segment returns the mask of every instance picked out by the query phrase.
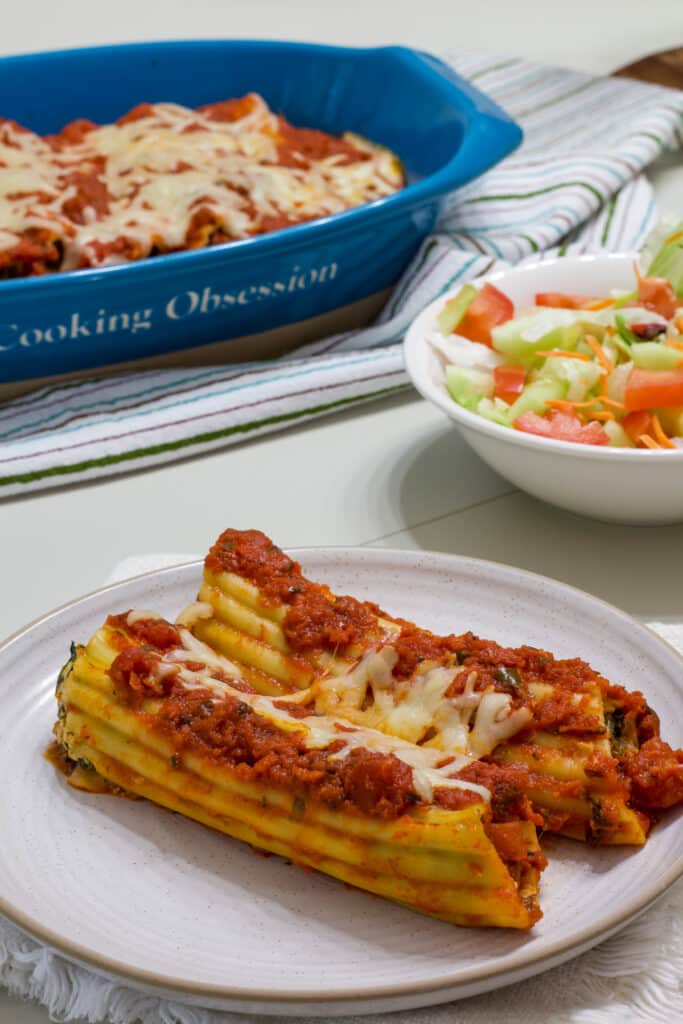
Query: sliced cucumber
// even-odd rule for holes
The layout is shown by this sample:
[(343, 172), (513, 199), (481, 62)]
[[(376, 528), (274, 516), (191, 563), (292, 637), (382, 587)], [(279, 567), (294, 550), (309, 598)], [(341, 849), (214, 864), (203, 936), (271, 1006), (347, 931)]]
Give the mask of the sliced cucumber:
[(492, 397), (494, 392), (494, 380), (492, 374), (473, 369), (449, 365), (446, 369), (446, 385), (449, 393), (456, 402), (466, 408), (474, 411), (480, 400), (484, 397)]
[(523, 392), (510, 407), (507, 414), (508, 423), (512, 424), (519, 417), (529, 411), (542, 415), (547, 409), (547, 402), (565, 398), (567, 391), (567, 382), (553, 378), (541, 378), (526, 386)]
[(479, 400), (475, 411), (481, 416), (495, 423), (505, 426), (509, 426), (507, 414), (509, 407), (506, 403), (499, 399), (493, 399), (486, 397)]
[[(539, 334), (540, 325), (536, 316), (528, 316), (492, 329), (493, 348), (506, 357), (507, 361), (514, 365), (530, 366), (536, 358), (536, 352), (554, 349), (574, 350), (582, 335), (581, 327), (576, 323), (556, 326), (545, 332)], [(550, 312), (574, 312), (563, 310), (550, 310)]]
[(647, 277), (664, 277), (670, 281), (678, 297), (683, 297), (683, 221), (671, 230), (663, 241), (661, 247), (655, 255), (647, 271)]
[(677, 407), (655, 409), (662, 426), (666, 433), (672, 437), (683, 437), (683, 406)]
[(601, 375), (601, 366), (596, 362), (591, 362), (558, 356), (547, 358), (539, 372), (540, 378), (548, 378), (566, 382), (567, 389), (566, 397), (572, 401), (583, 401), (596, 386)]
[(445, 335), (451, 334), (462, 320), (472, 302), (479, 292), (472, 284), (466, 284), (460, 290), (457, 295), (446, 303), (437, 316), (437, 323), (440, 331)]
[(641, 342), (631, 346), (629, 354), (636, 367), (648, 370), (665, 370), (676, 369), (683, 360), (683, 352), (657, 342)]
[(609, 442), (610, 446), (621, 447), (634, 447), (633, 443), (620, 424), (615, 420), (609, 420), (602, 425), (609, 438)]

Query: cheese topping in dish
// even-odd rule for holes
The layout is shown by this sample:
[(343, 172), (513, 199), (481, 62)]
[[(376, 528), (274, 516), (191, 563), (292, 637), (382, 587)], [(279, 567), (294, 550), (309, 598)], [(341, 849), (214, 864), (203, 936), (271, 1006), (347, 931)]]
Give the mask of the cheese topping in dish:
[(0, 274), (11, 277), (115, 264), (164, 253), (242, 239), (331, 214), (392, 194), (404, 185), (401, 165), (391, 152), (349, 132), (340, 137), (292, 125), (271, 111), (260, 95), (249, 94), (239, 99), (211, 104), (195, 110), (172, 103), (141, 104), (112, 125), (98, 126), (86, 120), (74, 121), (55, 136), (40, 137), (11, 121), (0, 122)]

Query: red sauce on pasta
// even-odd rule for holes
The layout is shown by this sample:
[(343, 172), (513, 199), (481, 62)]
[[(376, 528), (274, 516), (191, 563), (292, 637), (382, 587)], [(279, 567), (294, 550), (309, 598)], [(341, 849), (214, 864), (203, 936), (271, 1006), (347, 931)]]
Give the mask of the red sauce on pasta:
[(683, 800), (683, 750), (674, 751), (668, 744), (657, 738), (653, 738), (646, 741), (641, 747), (624, 758), (624, 770), (630, 781), (633, 804), (646, 811), (661, 810), (673, 806)]
[(350, 597), (333, 595), (328, 587), (306, 580), (302, 575), (300, 565), (282, 552), (260, 531), (239, 531), (228, 528), (220, 537), (207, 556), (206, 568), (213, 573), (230, 572), (247, 579), (257, 587), (265, 604), (288, 606), (283, 626), (284, 633), (293, 651), (300, 652), (318, 648), (333, 650), (346, 648), (378, 631), (373, 607)]
[(210, 690), (186, 691), (173, 687), (157, 714), (144, 716), (149, 728), (169, 738), (178, 757), (190, 751), (218, 764), (227, 765), (235, 769), (240, 777), (264, 782), (321, 802), (334, 809), (353, 808), (372, 817), (398, 818), (420, 799), (414, 792), (411, 769), (393, 755), (357, 749), (340, 758), (331, 757), (343, 747), (343, 740), (334, 741), (323, 749), (309, 749), (305, 744), (303, 733), (284, 731), (236, 698), (227, 697), (217, 700)]
[(181, 645), (181, 635), (177, 627), (163, 619), (151, 618), (141, 618), (128, 622), (129, 611), (116, 615), (111, 615), (106, 619), (107, 624), (115, 629), (122, 630), (140, 643), (156, 648), (161, 651), (167, 650)]

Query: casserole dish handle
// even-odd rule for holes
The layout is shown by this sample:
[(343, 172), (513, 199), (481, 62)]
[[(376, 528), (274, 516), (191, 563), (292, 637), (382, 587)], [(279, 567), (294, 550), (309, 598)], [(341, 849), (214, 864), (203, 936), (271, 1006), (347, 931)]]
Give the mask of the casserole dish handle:
[(454, 177), (453, 185), (460, 185), (477, 177), (516, 149), (523, 140), (523, 129), (500, 107), (491, 99), (480, 91), (442, 60), (429, 53), (406, 48), (405, 52), (431, 72), (454, 88), (454, 98), (463, 118), (463, 136), (461, 144), (453, 157), (440, 173)]

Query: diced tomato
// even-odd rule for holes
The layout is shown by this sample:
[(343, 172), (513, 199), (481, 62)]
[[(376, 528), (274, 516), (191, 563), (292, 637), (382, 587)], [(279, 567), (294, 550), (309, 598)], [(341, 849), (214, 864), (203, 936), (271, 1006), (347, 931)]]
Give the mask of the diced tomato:
[(646, 277), (638, 276), (638, 299), (649, 308), (653, 309), (666, 319), (670, 319), (676, 314), (677, 302), (676, 294), (672, 285), (666, 278)]
[(578, 309), (582, 309), (589, 302), (595, 301), (593, 297), (560, 293), (553, 293), (537, 293), (535, 296), (535, 304), (538, 306), (543, 306), (555, 308)]
[(527, 412), (522, 415), (514, 422), (514, 426), (521, 431), (526, 432), (556, 440), (600, 446), (609, 444), (609, 437), (598, 422), (592, 422), (586, 425), (575, 415), (557, 410), (553, 410), (547, 415), (541, 416), (533, 412)]
[(505, 365), (495, 367), (493, 372), (494, 382), (494, 392), (495, 396), (511, 404), (520, 395), (524, 388), (525, 380), (525, 370), (521, 367)]
[(511, 300), (502, 292), (487, 282), (470, 305), (465, 315), (456, 328), (456, 333), (473, 341), (492, 346), (491, 328), (510, 320), (514, 314), (514, 306)]
[(651, 415), (646, 409), (630, 411), (621, 421), (621, 426), (634, 443), (638, 443), (639, 438), (643, 435), (653, 436), (653, 423)]
[(672, 370), (661, 370), (653, 371), (636, 368), (632, 370), (626, 383), (624, 402), (628, 410), (644, 410), (658, 407), (663, 408), (669, 408), (683, 405), (683, 367)]

